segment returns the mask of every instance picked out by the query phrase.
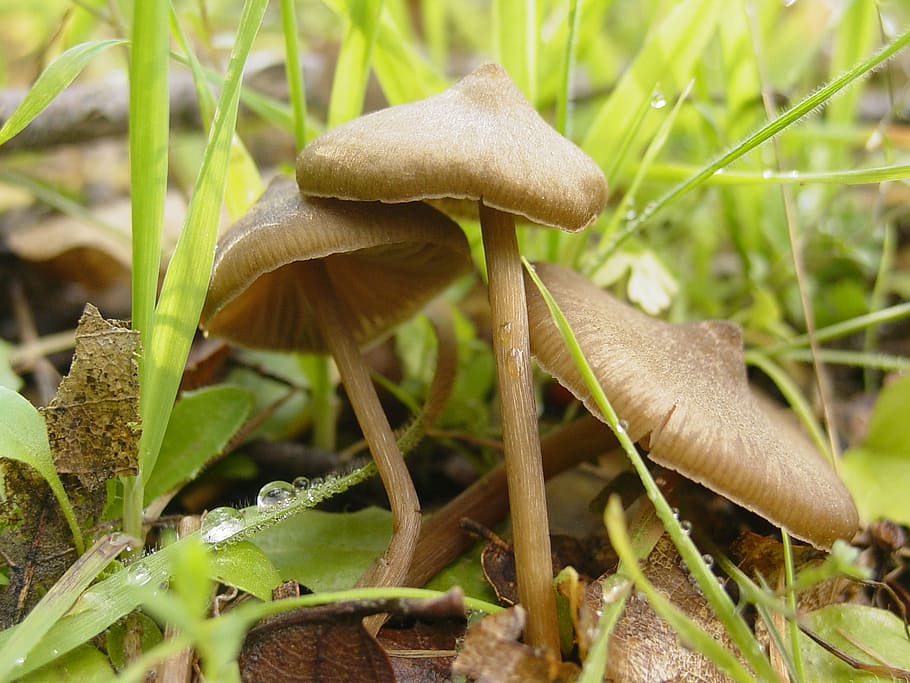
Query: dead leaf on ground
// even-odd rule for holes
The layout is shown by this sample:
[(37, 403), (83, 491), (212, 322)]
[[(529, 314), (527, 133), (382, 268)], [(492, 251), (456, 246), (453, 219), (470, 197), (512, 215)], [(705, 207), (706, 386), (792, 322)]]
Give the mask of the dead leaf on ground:
[(58, 473), (74, 473), (86, 489), (94, 490), (113, 477), (134, 474), (138, 464), (139, 418), (139, 389), (137, 356), (139, 352), (139, 333), (128, 328), (127, 323), (103, 319), (97, 309), (88, 304), (77, 328), (75, 353), (69, 374), (62, 381), (55, 397), (43, 411), (47, 425), (51, 448)]
[[(135, 472), (138, 442), (138, 376), (135, 357), (138, 351), (138, 334), (126, 329), (122, 324), (105, 321), (94, 307), (88, 306), (79, 326), (75, 356), (70, 373), (62, 382), (56, 396), (43, 412), (55, 465), (74, 508), (79, 525), (85, 530), (96, 524), (106, 502), (106, 481), (116, 475)], [(0, 591), (0, 624), (7, 626), (17, 623), (76, 558), (70, 529), (49, 487), (41, 476), (29, 466), (15, 461), (3, 461), (2, 466), (4, 497), (0, 505), (0, 547), (8, 567), (9, 584)]]
[[(627, 683), (721, 683), (728, 680), (712, 662), (699, 652), (688, 648), (680, 641), (675, 631), (655, 613), (648, 602), (633, 592), (628, 599), (625, 609), (610, 638), (606, 680)], [(665, 534), (642, 565), (643, 572), (659, 591), (727, 649), (735, 652), (735, 647), (691, 577), (682, 565), (682, 561), (672, 542)]]
[(452, 667), (453, 673), (464, 675), (480, 683), (516, 683), (543, 682), (560, 683), (574, 680), (579, 672), (574, 664), (564, 662), (553, 656), (544, 654), (518, 641), (525, 625), (526, 611), (520, 606), (516, 606), (499, 613), (487, 616), (468, 629), (460, 651)]
[(239, 659), (242, 680), (266, 683), (277, 681), (284, 683), (311, 681), (333, 681), (383, 683), (393, 683), (398, 680), (388, 653), (381, 643), (367, 632), (362, 623), (364, 617), (378, 613), (417, 618), (450, 620), (455, 616), (464, 614), (463, 595), (459, 589), (453, 589), (436, 600), (412, 600), (402, 599), (351, 601), (300, 609), (268, 619), (248, 633)]

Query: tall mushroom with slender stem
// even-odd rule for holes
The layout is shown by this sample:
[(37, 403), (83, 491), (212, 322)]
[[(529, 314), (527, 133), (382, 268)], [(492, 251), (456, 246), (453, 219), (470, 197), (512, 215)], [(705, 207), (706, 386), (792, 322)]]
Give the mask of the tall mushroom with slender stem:
[[(740, 327), (729, 321), (712, 320), (675, 325), (650, 317), (615, 298), (575, 272), (553, 264), (536, 264), (536, 271), (568, 321), (579, 344), (630, 438), (641, 443), (653, 460), (709, 488), (818, 547), (829, 548), (837, 538), (850, 539), (858, 528), (858, 514), (851, 496), (831, 466), (798, 429), (781, 420), (752, 391), (747, 381)], [(541, 295), (528, 279), (531, 347), (539, 363), (584, 403), (594, 415), (602, 418), (565, 346)]]
[(524, 285), (515, 229), (515, 216), (567, 231), (581, 230), (596, 218), (607, 200), (606, 178), (593, 160), (546, 124), (499, 65), (482, 65), (449, 89), (427, 99), (382, 110), (356, 119), (323, 134), (302, 150), (297, 161), (297, 180), (303, 194), (355, 200), (373, 200), (390, 203), (443, 198), (467, 199), (479, 202), (481, 229), (489, 283), (493, 345), (496, 360), (519, 598), (529, 612), (526, 638), (530, 644), (559, 651), (545, 497), (529, 353)]
[(458, 226), (439, 212), (420, 202), (395, 206), (333, 200), (304, 201), (292, 179), (274, 180), (262, 197), (218, 242), (212, 276), (201, 322), (203, 330), (245, 346), (270, 349), (331, 353), (391, 504), (394, 533), (385, 555), (374, 564), (360, 583), (381, 586), (400, 585), (406, 576), (419, 532), (420, 506), (413, 484), (359, 350), (413, 314), (456, 277), (470, 271), (471, 263), (468, 244)]

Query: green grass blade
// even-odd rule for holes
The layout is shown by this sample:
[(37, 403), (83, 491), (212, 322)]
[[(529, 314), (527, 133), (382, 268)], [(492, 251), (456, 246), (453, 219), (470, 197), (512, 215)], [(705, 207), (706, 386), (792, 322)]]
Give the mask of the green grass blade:
[[(876, 184), (884, 182), (905, 180), (910, 177), (910, 164), (894, 164), (888, 166), (841, 170), (819, 171), (814, 172), (793, 170), (786, 171), (744, 171), (721, 169), (704, 180), (704, 184), (725, 186), (758, 184), (781, 185), (831, 184), (840, 186), (845, 185)], [(655, 164), (648, 170), (647, 180), (665, 180), (674, 181), (687, 179), (701, 170), (693, 166), (680, 164)]]
[(605, 513), (605, 518), (610, 540), (622, 564), (621, 571), (627, 574), (634, 582), (638, 590), (645, 594), (648, 601), (657, 614), (669, 624), (684, 642), (707, 657), (720, 669), (736, 681), (750, 683), (755, 680), (743, 666), (734, 654), (724, 648), (709, 634), (671, 602), (648, 581), (638, 564), (625, 523), (622, 507), (617, 495), (610, 497)]
[[(73, 536), (76, 550), (80, 556), (84, 551), (84, 541), (74, 510), (55, 468), (49, 442), (45, 423), (39, 411), (26, 399), (16, 392), (4, 386), (0, 386), (0, 413), (3, 417), (0, 423), (0, 453), (2, 457), (26, 463), (38, 471), (48, 484), (58, 501)], [(2, 481), (0, 481), (0, 494), (2, 494)]]
[(620, 426), (618, 418), (577, 341), (564, 315), (534, 270), (533, 266), (524, 260), (525, 268), (547, 305), (550, 313), (563, 338), (567, 350), (583, 379), (602, 416), (616, 436), (641, 481), (657, 515), (717, 617), (723, 624), (748, 663), (761, 678), (774, 681), (774, 673), (757, 640), (710, 569), (706, 566), (701, 554), (687, 534), (683, 532), (677, 519), (653, 478), (647, 466), (624, 429)]
[[(654, 91), (662, 89), (667, 96), (676, 95), (671, 91), (690, 82), (696, 64), (714, 32), (718, 13), (722, 4), (716, 0), (686, 0), (675, 4), (673, 8), (653, 30), (644, 43), (631, 67), (627, 69), (613, 91), (596, 116), (582, 144), (582, 148), (604, 168), (617, 163), (618, 151), (629, 144), (625, 138), (634, 121), (635, 113), (650, 102)], [(649, 137), (653, 132), (653, 127), (642, 126), (641, 133)]]
[(567, 33), (561, 78), (561, 84), (557, 94), (556, 123), (555, 128), (567, 138), (571, 138), (571, 97), (573, 86), (573, 78), (575, 73), (579, 23), (582, 12), (581, 7), (583, 0), (569, 0), (569, 8), (567, 18)]
[(382, 0), (346, 0), (346, 26), (340, 49), (332, 87), (328, 116), (328, 124), (330, 128), (356, 117), (361, 113), (368, 78), (373, 47), (382, 15), (383, 4)]
[(149, 381), (144, 388), (147, 394), (147, 407), (140, 449), (140, 482), (153, 470), (186, 359), (198, 322), (211, 271), (216, 236), (230, 157), (232, 136), (236, 119), (243, 66), (261, 22), (268, 0), (249, 0), (244, 7), (206, 150), (189, 206), (183, 232), (167, 271), (155, 315), (155, 332), (146, 351), (146, 361), (149, 367)]
[(636, 231), (641, 224), (649, 220), (666, 206), (696, 187), (702, 184), (720, 170), (827, 103), (835, 95), (857, 80), (870, 74), (888, 60), (910, 44), (910, 28), (902, 33), (876, 53), (805, 98), (778, 117), (745, 139), (690, 178), (673, 188), (653, 203), (634, 220), (629, 223), (617, 237), (617, 244)]
[(20, 132), (65, 88), (71, 83), (95, 56), (112, 46), (125, 44), (129, 41), (119, 39), (111, 39), (88, 42), (77, 45), (63, 53), (46, 68), (38, 78), (23, 100), (0, 129), (0, 145)]
[(301, 149), (306, 143), (306, 118), (307, 108), (304, 89), (304, 81), (301, 67), (299, 49), (298, 28), (296, 15), (295, 0), (280, 0), (282, 26), (285, 44), (285, 64), (286, 78), (289, 90), (289, 96), (294, 118), (294, 134), (297, 151)]
[(537, 0), (496, 0), (493, 4), (494, 53), (498, 62), (502, 65), (525, 95), (530, 103), (535, 106), (537, 102), (537, 63), (540, 11)]
[(49, 590), (21, 623), (17, 625), (0, 648), (0, 681), (8, 681), (12, 673), (22, 664), (35, 645), (43, 638), (70, 608), (81, 594), (98, 575), (128, 545), (129, 537), (117, 534), (103, 537), (81, 556)]
[(403, 29), (395, 23), (390, 12), (383, 12), (372, 58), (372, 65), (383, 92), (390, 105), (394, 105), (421, 99), (437, 93), (449, 85), (426, 61), (413, 44), (403, 38)]
[[(169, 43), (168, 16), (169, 2), (145, 2), (135, 5), (130, 68), (130, 109), (129, 128), (130, 174), (132, 213), (132, 326), (140, 332), (143, 349), (148, 348), (153, 331), (155, 299), (159, 280), (164, 203), (167, 182), (169, 125), (168, 50)], [(140, 357), (140, 387), (147, 382), (144, 358)]]

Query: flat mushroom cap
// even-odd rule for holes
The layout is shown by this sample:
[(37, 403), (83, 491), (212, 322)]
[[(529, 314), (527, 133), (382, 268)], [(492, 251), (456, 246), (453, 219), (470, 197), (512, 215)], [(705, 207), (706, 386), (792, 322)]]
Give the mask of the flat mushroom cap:
[(425, 303), (457, 277), (472, 270), (469, 246), (460, 228), (443, 214), (422, 203), (394, 205), (303, 199), (292, 179), (282, 178), (272, 182), (259, 201), (222, 236), (217, 244), (212, 276), (200, 323), (206, 332), (254, 348), (323, 352), (327, 350), (297, 273), (305, 260), (322, 259), (336, 292), (352, 313), (354, 341), (364, 346), (418, 311)]
[[(641, 441), (652, 459), (715, 491), (818, 547), (829, 548), (837, 538), (851, 539), (858, 527), (858, 513), (849, 493), (832, 468), (795, 426), (782, 421), (752, 392), (747, 381), (740, 328), (727, 320), (672, 324), (648, 316), (623, 303), (573, 271), (543, 262), (535, 268), (567, 319), (596, 376), (633, 441)], [(526, 277), (531, 347), (540, 364), (581, 400), (594, 415), (603, 419), (571, 359), (535, 285)]]
[(425, 99), (381, 110), (343, 124), (316, 138), (300, 152), (297, 162), (297, 181), (304, 195), (393, 202), (448, 198), (480, 200), (487, 206), (567, 231), (581, 230), (596, 218), (606, 202), (607, 188), (603, 173), (593, 160), (544, 121), (505, 72), (496, 64), (484, 64), (442, 93)]

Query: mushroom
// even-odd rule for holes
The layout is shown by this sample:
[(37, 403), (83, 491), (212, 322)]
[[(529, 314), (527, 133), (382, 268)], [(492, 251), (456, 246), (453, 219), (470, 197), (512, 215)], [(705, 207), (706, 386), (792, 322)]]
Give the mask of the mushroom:
[(487, 63), (445, 91), (424, 100), (388, 108), (356, 119), (322, 134), (301, 151), (297, 161), (297, 180), (303, 194), (355, 200), (376, 200), (388, 203), (450, 198), (478, 201), (487, 271), (500, 404), (519, 597), (529, 613), (526, 637), (530, 644), (559, 651), (545, 497), (529, 353), (524, 285), (515, 229), (515, 216), (567, 231), (580, 231), (595, 219), (605, 204), (607, 193), (605, 177), (593, 160), (547, 125), (500, 66)]
[(401, 585), (408, 569), (419, 531), (420, 509), (416, 492), (359, 350), (408, 317), (456, 277), (470, 271), (472, 265), (467, 241), (458, 226), (438, 211), (420, 202), (393, 206), (332, 200), (304, 201), (292, 179), (274, 180), (260, 199), (218, 242), (210, 285), (200, 324), (206, 332), (249, 347), (331, 353), (391, 504), (394, 531), (386, 552), (360, 581), (365, 585)]
[[(675, 325), (650, 317), (614, 298), (575, 272), (553, 264), (536, 264), (535, 270), (566, 317), (579, 344), (631, 439), (641, 443), (654, 461), (700, 483), (817, 547), (828, 548), (839, 538), (850, 539), (858, 528), (858, 513), (851, 496), (831, 466), (796, 427), (781, 421), (748, 386), (739, 327), (732, 322), (713, 320)], [(602, 418), (569, 354), (542, 298), (528, 277), (531, 347), (540, 365), (567, 387), (594, 415)]]

